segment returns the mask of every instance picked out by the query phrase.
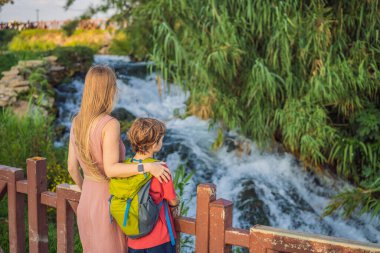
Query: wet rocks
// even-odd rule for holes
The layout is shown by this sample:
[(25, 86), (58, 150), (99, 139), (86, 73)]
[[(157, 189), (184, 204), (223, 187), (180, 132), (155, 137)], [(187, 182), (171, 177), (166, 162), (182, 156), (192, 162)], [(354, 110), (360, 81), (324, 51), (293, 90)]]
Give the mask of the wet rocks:
[(132, 122), (136, 117), (130, 112), (124, 108), (122, 107), (120, 107), (115, 109), (111, 112), (111, 116), (112, 116), (119, 120), (120, 124), (120, 129), (122, 133), (125, 133), (130, 127), (132, 123)]
[(243, 190), (238, 194), (236, 204), (236, 208), (240, 210), (241, 214), (239, 218), (242, 222), (248, 223), (247, 228), (254, 225), (258, 224), (263, 225), (270, 225), (269, 219), (266, 214), (270, 212), (263, 201), (259, 199), (258, 194), (256, 191), (254, 181), (251, 179), (243, 179), (241, 183)]
[(136, 117), (130, 112), (129, 111), (122, 107), (117, 107), (119, 108), (115, 108), (111, 113), (111, 117), (112, 116), (119, 120), (119, 121), (123, 121), (125, 120), (129, 121), (133, 121)]

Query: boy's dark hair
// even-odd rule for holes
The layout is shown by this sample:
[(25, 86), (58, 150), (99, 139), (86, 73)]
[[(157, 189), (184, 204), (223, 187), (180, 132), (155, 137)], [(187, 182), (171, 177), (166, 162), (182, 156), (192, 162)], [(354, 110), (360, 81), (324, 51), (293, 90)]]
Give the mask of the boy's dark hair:
[(130, 128), (127, 134), (130, 142), (132, 146), (133, 151), (145, 154), (145, 152), (149, 150), (154, 144), (159, 142), (161, 138), (166, 132), (166, 127), (164, 123), (158, 120), (151, 118), (137, 118), (133, 123)]

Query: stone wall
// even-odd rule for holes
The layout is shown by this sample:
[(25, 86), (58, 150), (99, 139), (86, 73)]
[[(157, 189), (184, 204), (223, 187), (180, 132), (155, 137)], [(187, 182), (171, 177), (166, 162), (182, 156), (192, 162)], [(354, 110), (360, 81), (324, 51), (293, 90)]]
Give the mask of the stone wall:
[[(34, 104), (28, 105), (33, 99), (28, 98), (28, 96), (23, 96), (23, 94), (28, 94), (30, 93), (31, 85), (29, 80), (29, 73), (38, 68), (43, 68), (46, 70), (47, 80), (51, 89), (55, 85), (63, 81), (66, 75), (66, 68), (58, 64), (56, 55), (43, 58), (42, 60), (36, 60), (20, 61), (8, 71), (3, 72), (3, 77), (0, 81), (0, 107), (10, 107), (13, 111), (19, 115), (25, 114), (28, 110), (28, 108), (35, 106)], [(44, 99), (40, 101), (39, 106), (42, 110), (47, 112), (53, 109), (55, 100), (53, 95), (49, 94), (45, 94)], [(40, 94), (31, 94), (33, 96), (37, 96)]]

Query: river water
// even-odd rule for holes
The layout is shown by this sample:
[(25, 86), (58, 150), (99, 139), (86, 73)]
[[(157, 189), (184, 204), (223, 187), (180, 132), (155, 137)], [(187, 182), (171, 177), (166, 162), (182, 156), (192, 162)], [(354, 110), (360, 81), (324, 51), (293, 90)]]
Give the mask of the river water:
[[(341, 189), (350, 187), (350, 185), (331, 176), (316, 174), (306, 171), (292, 155), (284, 153), (265, 152), (257, 148), (254, 143), (233, 132), (229, 133), (227, 140), (219, 150), (214, 151), (210, 148), (217, 136), (217, 127), (210, 127), (208, 122), (192, 116), (184, 118), (177, 116), (183, 114), (186, 110), (186, 100), (189, 95), (176, 85), (164, 86), (160, 96), (156, 82), (156, 75), (147, 71), (145, 63), (131, 63), (127, 57), (96, 55), (95, 64), (108, 64), (114, 68), (118, 77), (119, 97), (116, 107), (122, 107), (138, 117), (154, 117), (165, 122), (168, 130), (164, 142), (162, 151), (156, 157), (165, 161), (174, 172), (180, 164), (184, 165), (187, 172), (193, 171), (194, 175), (190, 183), (186, 188), (186, 198), (191, 200), (188, 216), (195, 216), (195, 188), (198, 183), (211, 182), (217, 186), (217, 198), (225, 198), (234, 202), (234, 212), (233, 223), (234, 227), (247, 228), (255, 224), (269, 225), (274, 227), (352, 239), (367, 242), (380, 243), (380, 222), (377, 218), (371, 220), (369, 215), (364, 215), (359, 218), (343, 219), (336, 215), (322, 218), (321, 215), (330, 198)], [(78, 111), (83, 87), (83, 77), (77, 77), (72, 82), (63, 84), (57, 89), (59, 114), (57, 122), (69, 129), (71, 116)], [(62, 145), (67, 139), (67, 132), (62, 140), (57, 141), (55, 145)], [(237, 143), (242, 143), (247, 152), (240, 152)], [(121, 138), (126, 138), (124, 133)]]

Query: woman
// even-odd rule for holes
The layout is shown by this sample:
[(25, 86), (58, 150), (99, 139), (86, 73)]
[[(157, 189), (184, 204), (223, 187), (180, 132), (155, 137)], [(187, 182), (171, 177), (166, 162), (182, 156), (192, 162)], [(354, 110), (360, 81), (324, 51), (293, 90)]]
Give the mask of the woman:
[[(137, 165), (121, 163), (125, 156), (125, 148), (120, 139), (120, 126), (118, 121), (109, 115), (112, 111), (117, 89), (115, 72), (107, 66), (94, 66), (87, 72), (80, 110), (73, 120), (70, 135), (68, 162), (68, 170), (74, 181), (82, 191), (77, 211), (77, 220), (80, 237), (84, 252), (90, 253), (99, 252), (126, 252), (127, 246), (125, 237), (116, 223), (110, 224), (108, 206), (109, 191), (108, 186), (108, 177), (129, 177), (140, 173)], [(170, 176), (168, 169), (160, 164), (144, 164), (144, 171), (149, 172), (161, 182), (167, 182)], [(80, 172), (79, 168), (83, 170), (84, 180)]]

